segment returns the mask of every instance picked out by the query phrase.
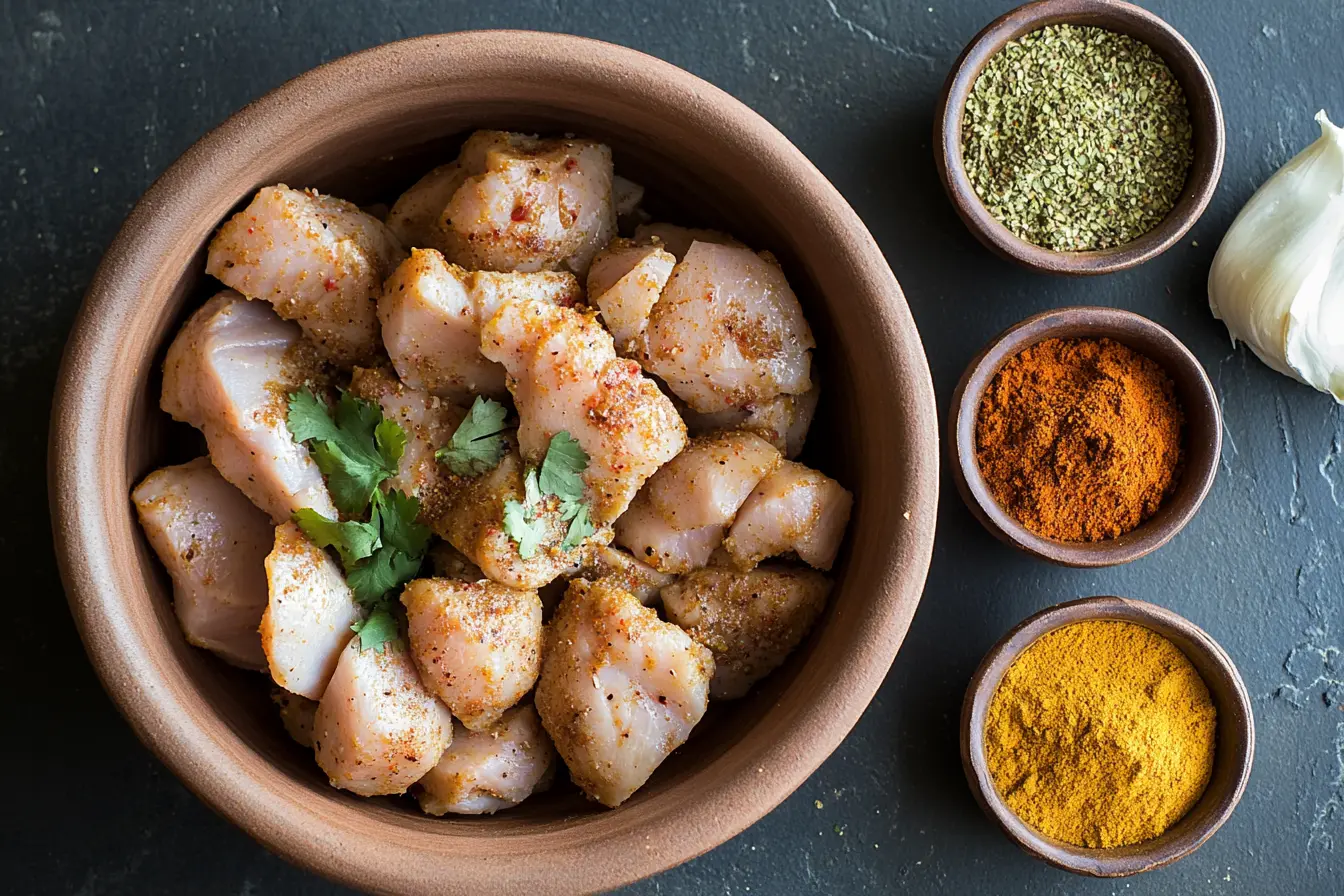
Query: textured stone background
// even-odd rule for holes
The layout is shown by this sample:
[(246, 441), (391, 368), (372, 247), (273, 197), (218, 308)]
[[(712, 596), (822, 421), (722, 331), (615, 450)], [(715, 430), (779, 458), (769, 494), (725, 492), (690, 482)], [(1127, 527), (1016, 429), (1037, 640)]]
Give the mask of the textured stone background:
[[(1330, 399), (1276, 376), (1229, 342), (1206, 308), (1204, 281), (1220, 236), (1252, 189), (1316, 135), (1312, 115), (1323, 106), (1344, 119), (1344, 84), (1339, 80), (1344, 8), (1338, 1), (1165, 0), (1146, 4), (1181, 30), (1204, 56), (1222, 91), (1230, 147), (1221, 187), (1204, 219), (1177, 249), (1131, 273), (1075, 282), (1030, 275), (989, 257), (959, 225), (937, 184), (929, 144), (933, 104), (946, 71), (964, 43), (1009, 2), (790, 0), (783, 3), (417, 2), (231, 3), (0, 1), (0, 216), (0, 490), (9, 498), (0, 537), (9, 619), (0, 653), (0, 679), (7, 683), (3, 764), (8, 773), (0, 842), (5, 892), (20, 894), (294, 894), (338, 891), (265, 852), (201, 804), (142, 748), (103, 694), (80, 648), (58, 582), (48, 533), (43, 467), (50, 396), (63, 340), (97, 260), (137, 196), (191, 142), (246, 102), (318, 63), (373, 44), (422, 33), (493, 26), (575, 32), (629, 45), (684, 67), (734, 94), (778, 126), (827, 174), (869, 224), (906, 291), (927, 348), (942, 407), (965, 362), (990, 336), (1030, 313), (1070, 303), (1131, 307), (1167, 325), (1202, 358), (1223, 398), (1228, 430), (1220, 476), (1199, 518), (1164, 551), (1128, 567), (1094, 572), (1055, 569), (1012, 554), (977, 527), (946, 481), (934, 563), (923, 603), (888, 680), (849, 740), (797, 793), (758, 825), (704, 857), (631, 889), (638, 893), (918, 892), (1074, 893), (1338, 892), (1344, 861), (1344, 559), (1344, 415)], [(955, 721), (965, 682), (984, 650), (1020, 617), (1059, 600), (1100, 593), (1129, 595), (1163, 604), (1199, 622), (1230, 651), (1254, 695), (1259, 747), (1250, 787), (1236, 815), (1208, 845), (1178, 865), (1126, 881), (1087, 881), (1048, 868), (1021, 855), (975, 808), (959, 770)]]

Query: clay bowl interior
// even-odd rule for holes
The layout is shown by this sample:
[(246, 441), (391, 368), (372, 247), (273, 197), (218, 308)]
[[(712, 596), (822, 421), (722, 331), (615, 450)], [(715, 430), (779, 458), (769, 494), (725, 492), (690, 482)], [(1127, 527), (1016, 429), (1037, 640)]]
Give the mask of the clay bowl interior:
[[(1213, 78), (1193, 47), (1166, 22), (1142, 8), (1116, 0), (1040, 0), (1014, 9), (990, 24), (973, 39), (955, 63), (944, 86), (935, 120), (935, 160), (945, 188), (963, 222), (983, 244), (1004, 258), (1042, 272), (1072, 275), (1100, 274), (1124, 270), (1159, 255), (1180, 239), (1201, 215), (1212, 196), (1221, 173), (1225, 149), (1224, 122)], [(1157, 227), (1133, 241), (1110, 249), (1085, 252), (1060, 252), (1042, 248), (1019, 238), (995, 219), (980, 201), (965, 171), (962, 154), (962, 124), (966, 100), (985, 65), (1005, 44), (1043, 27), (1059, 24), (1095, 26), (1131, 36), (1151, 46), (1165, 61), (1185, 91), (1193, 131), (1194, 157), (1184, 190), (1175, 206)]]
[[(967, 780), (982, 809), (1026, 852), (1062, 869), (1096, 877), (1117, 877), (1142, 872), (1177, 860), (1195, 851), (1229, 819), (1249, 780), (1255, 745), (1254, 722), (1249, 695), (1232, 659), (1208, 634), (1187, 619), (1151, 603), (1108, 596), (1087, 598), (1060, 604), (1030, 617), (1011, 630), (990, 650), (973, 676), (963, 704), (961, 723), (961, 756)], [(1120, 620), (1140, 624), (1169, 639), (1185, 654), (1204, 680), (1217, 709), (1217, 727), (1214, 770), (1204, 794), (1186, 816), (1157, 838), (1130, 846), (1107, 849), (1084, 849), (1049, 838), (1025, 824), (1005, 803), (996, 790), (987, 767), (984, 738), (986, 713), (1003, 674), (1027, 647), (1049, 631), (1084, 620)]]
[[(133, 212), (97, 274), (67, 349), (51, 434), (51, 496), (58, 553), (75, 619), (104, 684), (144, 741), (203, 799), (273, 850), (328, 877), (381, 893), (573, 891), (612, 887), (675, 865), (723, 842), (765, 814), (806, 779), (851, 729), (892, 663), (917, 605), (931, 553), (937, 491), (937, 437), (933, 390), (919, 338), (898, 285), (873, 240), (840, 195), (780, 133), (731, 97), (679, 69), (634, 51), (577, 38), (519, 32), (483, 32), (412, 39), (347, 57), (302, 76), (241, 111), (193, 147), (158, 181)], [(651, 209), (673, 221), (723, 228), (778, 255), (817, 334), (818, 372), (825, 390), (813, 441), (803, 460), (837, 477), (858, 497), (828, 610), (805, 644), (749, 697), (716, 708), (643, 789), (616, 811), (597, 810), (567, 784), (496, 817), (430, 819), (408, 798), (363, 800), (330, 788), (311, 757), (286, 737), (268, 700), (269, 681), (232, 669), (184, 642), (171, 610), (169, 581), (135, 525), (127, 492), (148, 471), (204, 452), (195, 432), (172, 422), (157, 409), (162, 353), (185, 315), (219, 287), (203, 275), (204, 248), (215, 227), (266, 183), (313, 186), (357, 202), (389, 201), (431, 166), (452, 158), (461, 139), (478, 126), (582, 134), (611, 143), (619, 172), (649, 186)], [(875, 419), (859, 412), (896, 396), (902, 412)]]
[[(1071, 307), (1033, 315), (996, 337), (971, 361), (954, 391), (948, 421), (948, 440), (954, 481), (969, 510), (994, 536), (1026, 553), (1064, 566), (1099, 567), (1131, 562), (1164, 545), (1192, 519), (1212, 485), (1219, 465), (1222, 437), (1221, 409), (1213, 386), (1198, 360), (1169, 330), (1133, 312), (1103, 307)], [(1184, 415), (1183, 471), (1175, 491), (1152, 517), (1124, 536), (1100, 542), (1064, 542), (1045, 538), (1025, 528), (996, 501), (980, 471), (975, 451), (976, 421), (983, 394), (1001, 366), (1028, 347), (1049, 338), (1103, 338), (1122, 343), (1159, 363), (1173, 380)]]

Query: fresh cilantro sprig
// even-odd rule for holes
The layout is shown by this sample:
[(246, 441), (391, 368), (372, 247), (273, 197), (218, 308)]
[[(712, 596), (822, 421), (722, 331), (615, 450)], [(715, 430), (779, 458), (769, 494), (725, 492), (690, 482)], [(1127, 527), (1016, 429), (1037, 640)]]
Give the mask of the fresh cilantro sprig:
[(396, 421), (385, 419), (376, 405), (344, 392), (333, 413), (308, 389), (289, 395), (288, 425), (296, 441), (311, 441), (314, 457), (327, 480), (336, 507), (346, 516), (370, 518), (336, 521), (308, 508), (294, 512), (293, 520), (315, 544), (336, 549), (354, 598), (367, 614), (350, 628), (360, 637), (360, 649), (383, 650), (386, 644), (399, 638), (400, 624), (396, 596), (400, 588), (418, 575), (431, 535), (429, 528), (416, 522), (420, 507), (418, 499), (393, 489), (385, 493), (377, 486), (395, 474), (408, 437)]
[(394, 420), (384, 420), (377, 405), (343, 391), (333, 411), (308, 387), (289, 395), (287, 425), (296, 442), (311, 442), (312, 456), (325, 477), (335, 505), (346, 516), (361, 516), (366, 510), (374, 492), (382, 481), (396, 474), (407, 440), (406, 434)]
[(545, 526), (537, 515), (547, 495), (558, 498), (561, 520), (570, 523), (560, 547), (565, 552), (579, 546), (596, 531), (589, 517), (589, 509), (583, 498), (584, 493), (582, 475), (590, 460), (589, 456), (568, 432), (562, 431), (552, 437), (539, 471), (531, 468), (524, 478), (524, 502), (507, 500), (504, 510), (504, 530), (518, 545), (519, 556), (525, 560), (533, 557), (545, 534)]
[(435, 456), (438, 461), (447, 465), (454, 474), (461, 476), (475, 476), (483, 474), (497, 466), (507, 449), (507, 443), (503, 433), (508, 430), (504, 423), (507, 413), (504, 406), (490, 399), (477, 396), (467, 415), (454, 433), (448, 445), (437, 450)]

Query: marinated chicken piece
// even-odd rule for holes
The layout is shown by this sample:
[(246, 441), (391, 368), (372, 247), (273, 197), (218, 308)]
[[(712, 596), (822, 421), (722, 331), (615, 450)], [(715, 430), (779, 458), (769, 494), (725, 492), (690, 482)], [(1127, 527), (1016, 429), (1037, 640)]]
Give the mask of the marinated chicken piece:
[(816, 344), (793, 291), (778, 266), (745, 248), (695, 242), (677, 265), (651, 314), (647, 331), (647, 369), (661, 377), (673, 392), (697, 412), (710, 413), (768, 401), (781, 394), (801, 394), (810, 390), (810, 350)]
[(437, 765), (420, 779), (416, 795), (422, 810), (429, 815), (462, 814), (489, 814), (518, 805), (532, 794), (547, 790), (554, 779), (556, 762), (555, 750), (531, 703), (510, 709), (495, 725), (476, 733), (455, 722), (452, 742)]
[(643, 354), (643, 339), (651, 309), (657, 301), (673, 270), (675, 259), (656, 242), (641, 244), (618, 238), (597, 254), (589, 271), (586, 285), (589, 303), (600, 310), (603, 322), (612, 334), (617, 350), (621, 355), (635, 357)]
[(795, 462), (784, 461), (776, 471), (762, 480), (742, 506), (723, 544), (736, 566), (748, 570), (765, 558), (793, 551), (806, 563), (823, 571), (831, 568), (843, 538), (851, 510), (852, 495), (835, 480)]
[(685, 427), (669, 399), (641, 372), (637, 362), (616, 358), (611, 337), (591, 314), (543, 303), (515, 301), (505, 304), (482, 328), (481, 345), (484, 355), (505, 365), (520, 418), (518, 437), (522, 456), (535, 465), (540, 463), (555, 433), (567, 431), (590, 457), (583, 475), (591, 519), (599, 528), (620, 516), (646, 479), (686, 444)]
[(409, 386), (464, 404), (477, 394), (501, 399), (507, 394), (504, 367), (482, 356), (480, 345), (481, 324), (495, 313), (504, 302), (520, 298), (570, 306), (583, 297), (577, 278), (566, 272), (511, 273), (471, 272), (445, 262), (437, 250), (417, 248), (393, 273), (385, 285), (378, 306), (384, 344), (401, 379)]
[(664, 248), (673, 255), (678, 262), (685, 257), (693, 242), (702, 242), (735, 247), (745, 247), (745, 245), (727, 233), (715, 230), (699, 228), (689, 228), (667, 223), (647, 223), (637, 227), (634, 232), (635, 239), (641, 243), (655, 238), (662, 243)]
[(264, 566), (269, 586), (269, 602), (260, 621), (260, 637), (274, 682), (290, 692), (316, 700), (321, 698), (351, 632), (350, 628), (362, 615), (340, 568), (328, 553), (311, 542), (294, 523), (288, 521), (275, 529), (273, 549), (265, 559)]
[(380, 349), (376, 304), (382, 283), (405, 254), (387, 226), (350, 203), (312, 191), (299, 191), (282, 184), (263, 188), (245, 209), (224, 223), (210, 243), (206, 271), (248, 298), (270, 301), (282, 318), (297, 322), (328, 359), (342, 366), (375, 361)]
[(364, 796), (401, 794), (437, 764), (453, 738), (452, 718), (448, 709), (425, 688), (406, 649), (397, 642), (388, 642), (380, 648), (362, 649), (357, 634), (341, 650), (338, 664), (315, 715), (313, 733), (315, 758), (334, 786)]
[(765, 440), (749, 432), (729, 432), (694, 439), (680, 454), (658, 470), (645, 486), (651, 505), (668, 524), (677, 530), (696, 529), (715, 525), (726, 526), (732, 522), (739, 508), (759, 482), (781, 462), (780, 452)]
[(675, 581), (675, 576), (660, 572), (627, 552), (604, 545), (591, 545), (585, 552), (579, 575), (590, 580), (605, 580), (636, 596), (643, 604), (648, 605), (656, 600), (662, 588)]
[(175, 419), (199, 428), (206, 438), (211, 460), (221, 474), (278, 523), (289, 519), (293, 511), (307, 506), (333, 519), (337, 514), (320, 472), (305, 446), (294, 441), (286, 423), (288, 394), (310, 383), (321, 389), (327, 382), (324, 367), (296, 325), (283, 321), (265, 303), (251, 302), (229, 289), (214, 296), (191, 316), (170, 346), (165, 359), (161, 408)]
[(183, 465), (167, 467), (151, 473), (131, 493), (146, 537), (173, 581), (174, 609), (187, 642), (211, 651), (233, 665), (262, 671), (267, 666), (257, 628), (267, 602), (267, 586), (263, 563), (274, 534), (270, 519), (216, 471), (204, 456)]
[(424, 683), (470, 731), (486, 730), (533, 688), (539, 671), (543, 605), (535, 591), (516, 590), (488, 581), (468, 583), (446, 578), (413, 580), (405, 588), (400, 599), (407, 612), (411, 655)]
[(704, 566), (723, 541), (727, 530), (721, 523), (688, 530), (677, 530), (654, 508), (646, 492), (640, 492), (614, 526), (615, 542), (626, 548), (637, 558), (661, 572), (676, 575)]
[(659, 764), (684, 742), (705, 713), (714, 665), (712, 653), (674, 625), (661, 621), (654, 610), (643, 606), (633, 595), (605, 581), (593, 582), (574, 580), (547, 631), (541, 673), (535, 696), (536, 709), (577, 785), (590, 797), (611, 808), (619, 805), (645, 783)]
[(387, 486), (418, 498), (420, 502), (419, 521), (428, 525), (437, 519), (449, 505), (451, 490), (456, 487), (454, 477), (435, 458), (435, 451), (449, 442), (465, 415), (462, 409), (438, 398), (403, 385), (394, 374), (380, 368), (355, 368), (349, 390), (358, 397), (378, 403), (385, 418), (396, 421), (406, 434), (407, 440), (396, 475), (387, 480)]
[(789, 459), (795, 459), (802, 451), (819, 400), (820, 388), (813, 375), (813, 387), (805, 393), (798, 395), (781, 395), (769, 401), (749, 405), (747, 409), (734, 409), (706, 414), (700, 414), (689, 409), (679, 408), (690, 433), (694, 436), (720, 431), (741, 429), (755, 433), (768, 441)]
[(448, 245), (442, 221), (444, 211), (467, 175), (455, 160), (431, 170), (401, 195), (388, 213), (385, 224), (406, 249), (432, 248), (442, 252)]
[[(504, 530), (503, 521), (506, 502), (525, 500), (523, 463), (516, 449), (510, 449), (494, 469), (478, 476), (458, 478), (445, 511), (433, 525), (435, 532), (479, 567), (488, 578), (507, 587), (526, 590), (539, 588), (561, 575), (577, 568), (581, 554), (580, 547), (570, 551), (559, 550), (569, 524), (563, 520), (555, 507), (548, 504), (538, 509), (538, 518), (545, 524), (544, 536), (534, 555), (526, 560), (521, 557), (517, 545)], [(594, 540), (610, 540), (610, 530), (600, 531)]]
[(613, 172), (610, 148), (587, 140), (551, 139), (498, 131), (478, 131), (465, 142), (458, 160), (467, 177), (444, 211), (443, 224), (447, 237), (445, 256), (451, 261), (473, 270), (511, 271), (568, 270), (584, 275), (594, 255), (615, 234), (616, 218), (612, 195)]
[(759, 680), (778, 667), (807, 634), (825, 606), (831, 583), (821, 574), (809, 569), (767, 564), (747, 572), (712, 568), (697, 570), (661, 591), (666, 617), (712, 651), (716, 665), (709, 692), (713, 699), (734, 699), (742, 696)]
[(430, 567), (436, 577), (456, 579), (460, 581), (475, 582), (486, 577), (481, 569), (457, 549), (447, 542), (436, 538), (428, 551)]
[(615, 174), (612, 179), (613, 204), (615, 213), (619, 218), (624, 218), (635, 214), (639, 211), (646, 189), (641, 185)]
[(283, 726), (294, 741), (304, 748), (313, 749), (313, 728), (315, 715), (318, 705), (317, 701), (291, 693), (276, 686), (272, 691), (272, 701), (277, 705)]

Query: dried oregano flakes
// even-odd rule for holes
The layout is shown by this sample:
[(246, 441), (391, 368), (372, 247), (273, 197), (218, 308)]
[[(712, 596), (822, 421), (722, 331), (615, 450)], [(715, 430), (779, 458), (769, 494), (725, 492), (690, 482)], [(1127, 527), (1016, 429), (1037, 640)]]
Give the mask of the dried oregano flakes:
[(1148, 45), (1128, 36), (1096, 27), (1059, 25), (1044, 27), (1006, 45), (988, 61), (967, 98), (962, 129), (964, 166), (978, 196), (994, 217), (1021, 238), (1054, 251), (1081, 251), (1109, 248), (1137, 238), (1159, 224), (1180, 198), (1193, 159), (1192, 132), (1185, 94), (1169, 68)]

